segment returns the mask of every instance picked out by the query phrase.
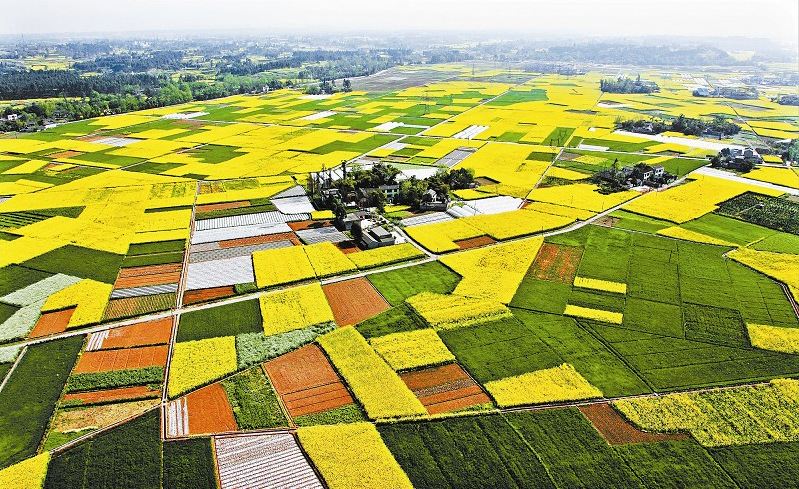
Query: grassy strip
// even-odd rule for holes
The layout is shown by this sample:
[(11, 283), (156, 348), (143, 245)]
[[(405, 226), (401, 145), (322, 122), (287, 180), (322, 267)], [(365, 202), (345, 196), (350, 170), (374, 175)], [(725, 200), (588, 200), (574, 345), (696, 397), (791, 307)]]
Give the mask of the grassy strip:
[(298, 426), (331, 425), (336, 424), (362, 422), (367, 420), (362, 410), (355, 404), (351, 404), (321, 412), (298, 416), (293, 418), (294, 423)]
[(166, 253), (138, 256), (126, 256), (123, 260), (121, 266), (124, 268), (145, 266), (178, 263), (183, 262), (183, 252), (175, 252), (173, 253)]
[(128, 251), (127, 255), (139, 255), (156, 253), (177, 252), (185, 249), (186, 240), (171, 240), (165, 241), (143, 243), (135, 243), (130, 245)]
[(209, 488), (218, 488), (214, 467), (211, 438), (198, 438), (193, 439), (168, 442), (163, 444), (163, 487), (178, 489)]
[(164, 367), (146, 367), (138, 369), (128, 369), (102, 372), (84, 373), (72, 375), (67, 382), (67, 392), (76, 392), (116, 388), (130, 386), (152, 384), (159, 384), (163, 383), (164, 377)]
[(0, 469), (34, 455), (44, 434), (68, 375), (74, 364), (83, 342), (83, 336), (77, 336), (30, 346), (0, 393)]
[(232, 407), (236, 421), (240, 430), (284, 427), (288, 426), (288, 422), (280, 406), (278, 399), (268, 379), (260, 367), (255, 367), (223, 381), (222, 385), (227, 395)]
[(245, 333), (263, 332), (263, 327), (259, 303), (256, 299), (227, 304), (222, 306), (185, 313), (181, 315), (177, 337), (178, 342), (197, 340), (222, 336), (233, 336)]
[(236, 336), (236, 347), (238, 368), (242, 369), (277, 357), (312, 342), (320, 335), (337, 328), (334, 322), (329, 322), (274, 335), (265, 336), (263, 332), (241, 334)]

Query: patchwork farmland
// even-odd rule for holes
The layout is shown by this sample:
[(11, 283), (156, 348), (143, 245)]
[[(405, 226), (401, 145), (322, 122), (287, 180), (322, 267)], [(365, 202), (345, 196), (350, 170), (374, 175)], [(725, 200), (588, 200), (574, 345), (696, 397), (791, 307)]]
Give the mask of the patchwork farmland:
[[(792, 487), (799, 473), (799, 180), (796, 168), (763, 160), (749, 173), (707, 167), (718, 146), (743, 147), (760, 138), (797, 138), (799, 113), (764, 94), (743, 104), (726, 97), (694, 97), (694, 78), (734, 79), (729, 71), (688, 74), (673, 70), (641, 69), (641, 77), (664, 87), (659, 93), (608, 93), (599, 85), (618, 71), (601, 65), (575, 76), (448, 63), (405, 66), (352, 82), (354, 89), (320, 96), (289, 88), (210, 99), (67, 123), (0, 142), (0, 485), (26, 487), (152, 487)], [(662, 118), (725, 116), (747, 127), (727, 140), (618, 131), (615, 120), (650, 116), (653, 105)], [(662, 169), (675, 177), (665, 184), (612, 189), (601, 179), (621, 167)], [(468, 178), (469, 184), (411, 202), (402, 200), (414, 183), (431, 178)], [(373, 178), (390, 172), (394, 183), (350, 188), (340, 181)]]

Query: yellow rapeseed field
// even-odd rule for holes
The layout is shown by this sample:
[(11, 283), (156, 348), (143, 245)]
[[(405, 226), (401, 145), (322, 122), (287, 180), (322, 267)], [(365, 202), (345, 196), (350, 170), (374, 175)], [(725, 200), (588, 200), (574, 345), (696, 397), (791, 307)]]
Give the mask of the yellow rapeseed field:
[(442, 330), (474, 325), (511, 316), (510, 310), (502, 303), (489, 300), (464, 297), (456, 295), (444, 295), (427, 292), (423, 292), (406, 299), (407, 303), (435, 329)]
[(264, 333), (268, 336), (327, 322), (334, 321), (334, 316), (320, 284), (315, 283), (308, 285), (296, 287), (261, 296), (259, 300), (263, 323)]
[(787, 379), (774, 379), (769, 385), (751, 386), (702, 392), (682, 393), (617, 401), (612, 404), (630, 421), (645, 430), (659, 432), (687, 431), (704, 446), (716, 446), (791, 441), (799, 441), (799, 382)]
[(579, 317), (616, 324), (621, 324), (623, 319), (623, 314), (615, 312), (594, 309), (568, 304), (565, 309), (563, 315)]
[(50, 457), (50, 452), (45, 451), (39, 455), (22, 461), (4, 469), (0, 470), (0, 487), (19, 489), (39, 489), (43, 487)]
[(795, 354), (799, 354), (799, 328), (790, 328), (774, 326), (753, 324), (747, 324), (747, 328), (751, 344), (756, 347), (769, 350)]
[(433, 329), (420, 329), (404, 332), (399, 332), (371, 339), (370, 342), (373, 347), (395, 371), (450, 362), (456, 359)]
[(373, 419), (420, 415), (427, 414), (426, 409), (395, 372), (374, 350), (353, 326), (345, 326), (319, 337), (318, 341), (327, 354), (333, 364), (343, 377), (363, 406), (368, 416)]
[(237, 367), (237, 358), (234, 336), (227, 336), (184, 342), (175, 343), (171, 364), (168, 382), (168, 393), (172, 399), (192, 389), (203, 385), (236, 371)]
[(299, 428), (298, 435), (300, 443), (331, 489), (413, 489), (412, 484), (385, 444), (376, 428), (370, 423), (354, 423), (325, 426), (318, 426)]
[(496, 401), (498, 406), (503, 407), (566, 401), (603, 397), (602, 392), (592, 385), (569, 364), (565, 363), (559, 366), (547, 369), (530, 372), (517, 376), (502, 379), (485, 383), (486, 389)]
[(575, 277), (573, 285), (577, 287), (592, 289), (625, 294), (627, 290), (627, 284), (583, 277)]
[(678, 226), (674, 226), (657, 231), (657, 234), (689, 241), (692, 241), (716, 245), (736, 247), (737, 245), (733, 243), (720, 239), (705, 235), (705, 234), (682, 228)]

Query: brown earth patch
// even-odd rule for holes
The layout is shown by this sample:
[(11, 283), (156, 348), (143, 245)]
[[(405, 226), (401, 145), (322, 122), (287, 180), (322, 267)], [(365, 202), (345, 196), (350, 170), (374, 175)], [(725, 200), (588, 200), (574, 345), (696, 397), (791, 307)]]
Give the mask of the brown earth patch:
[(541, 247), (526, 275), (527, 276), (546, 280), (557, 281), (567, 283), (572, 283), (576, 274), (583, 252), (582, 248), (578, 247), (544, 243)]
[(631, 424), (607, 403), (597, 403), (577, 407), (580, 411), (591, 423), (594, 427), (610, 445), (619, 445), (654, 442), (668, 440), (681, 440), (689, 438), (687, 434), (674, 434), (652, 433), (641, 431)]
[(81, 155), (85, 153), (80, 151), (67, 150), (66, 151), (56, 152), (57, 153), (48, 154), (47, 156), (51, 158), (68, 158)]
[(333, 244), (345, 254), (354, 253), (361, 251), (356, 242), (351, 240), (347, 240)]
[(570, 161), (580, 157), (584, 155), (563, 151), (560, 156), (558, 160), (566, 161)]
[(333, 312), (336, 323), (340, 326), (352, 325), (374, 316), (390, 308), (390, 306), (365, 277), (353, 279), (322, 285), (323, 290)]
[(173, 272), (146, 274), (123, 277), (118, 277), (114, 284), (114, 289), (120, 289), (146, 286), (172, 284), (180, 281), (181, 271), (175, 271)]
[(433, 367), (417, 371), (403, 373), (399, 375), (405, 383), (414, 393), (430, 414), (435, 414), (453, 411), (476, 405), (490, 403), (490, 398), (485, 394), (480, 386), (456, 363)]
[(108, 136), (96, 135), (87, 135), (89, 136), (80, 137), (76, 139), (80, 141), (90, 142), (97, 141), (103, 139), (104, 139)]
[(620, 222), (620, 218), (611, 216), (608, 215), (594, 221), (593, 224), (608, 227), (614, 227), (616, 223)]
[(154, 345), (167, 344), (170, 339), (173, 322), (171, 317), (168, 317), (126, 326), (109, 330), (108, 336), (104, 339), (101, 349), (120, 348), (125, 348)]
[(124, 278), (145, 275), (153, 275), (180, 272), (182, 269), (182, 263), (172, 263), (168, 264), (154, 265), (148, 266), (124, 268), (120, 269), (118, 278)]
[(53, 424), (53, 430), (61, 432), (72, 430), (79, 430), (91, 428), (101, 428), (123, 420), (136, 414), (143, 412), (159, 403), (159, 399), (152, 399), (75, 409), (60, 409), (54, 419)]
[(64, 310), (44, 313), (41, 315), (29, 336), (31, 338), (36, 338), (66, 331), (70, 319), (75, 309), (74, 307)]
[(74, 373), (98, 372), (159, 366), (165, 366), (168, 354), (168, 345), (152, 346), (122, 349), (90, 351), (82, 354), (75, 368)]
[(309, 229), (316, 229), (324, 227), (332, 226), (332, 221), (328, 220), (311, 220), (307, 221), (301, 221), (291, 222), (287, 223), (290, 228), (294, 231)]
[(206, 434), (233, 431), (239, 430), (234, 415), (225, 391), (221, 383), (214, 383), (191, 393), (184, 397), (188, 412), (189, 425), (189, 434)]
[(184, 292), (183, 299), (183, 305), (191, 304), (201, 302), (208, 301), (220, 298), (229, 297), (235, 295), (235, 290), (233, 286), (224, 286), (213, 288), (193, 290)]
[(245, 200), (243, 201), (239, 201), (219, 203), (197, 205), (195, 211), (198, 213), (238, 208), (251, 206), (250, 200)]
[(458, 245), (462, 250), (472, 248), (488, 245), (496, 243), (496, 240), (488, 236), (480, 236), (478, 237), (455, 241), (453, 242)]
[(300, 243), (299, 238), (292, 232), (287, 232), (283, 233), (279, 233), (267, 235), (243, 238), (219, 241), (218, 243), (221, 248), (226, 248), (274, 242), (283, 241), (292, 241), (292, 243), (296, 245)]
[(352, 404), (353, 400), (340, 378), (318, 346), (314, 345), (308, 345), (264, 364), (264, 368), (268, 375), (276, 391), (281, 397), (289, 413), (292, 417), (325, 411), (334, 408)]
[(80, 393), (74, 393), (66, 394), (61, 401), (79, 401), (85, 404), (93, 404), (123, 400), (138, 399), (154, 397), (160, 397), (161, 390), (152, 390), (145, 386), (128, 387)]
[(103, 317), (103, 321), (108, 320), (145, 314), (151, 312), (167, 310), (175, 307), (176, 303), (176, 293), (166, 293), (153, 295), (114, 299), (110, 300), (107, 305)]

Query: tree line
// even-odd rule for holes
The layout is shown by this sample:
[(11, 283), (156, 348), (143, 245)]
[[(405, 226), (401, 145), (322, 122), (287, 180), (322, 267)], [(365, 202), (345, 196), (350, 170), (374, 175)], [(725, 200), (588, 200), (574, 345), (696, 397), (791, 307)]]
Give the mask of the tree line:
[(686, 135), (699, 136), (708, 133), (716, 134), (720, 136), (730, 136), (736, 134), (740, 131), (741, 127), (721, 116), (717, 116), (709, 120), (685, 117), (683, 114), (670, 121), (654, 118), (648, 119), (634, 119), (624, 120), (618, 117), (615, 123), (616, 128), (627, 131), (648, 134), (659, 134), (667, 131), (678, 132)]

